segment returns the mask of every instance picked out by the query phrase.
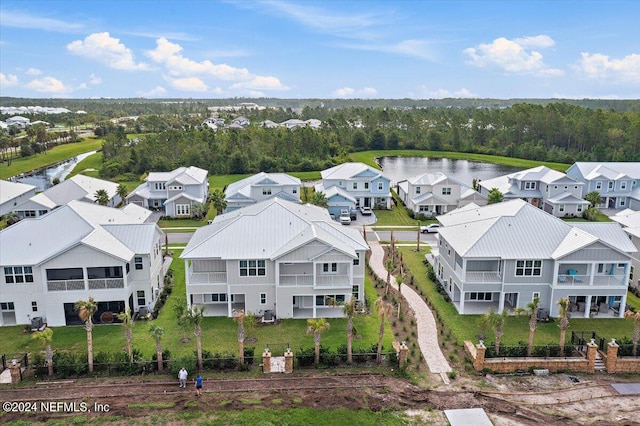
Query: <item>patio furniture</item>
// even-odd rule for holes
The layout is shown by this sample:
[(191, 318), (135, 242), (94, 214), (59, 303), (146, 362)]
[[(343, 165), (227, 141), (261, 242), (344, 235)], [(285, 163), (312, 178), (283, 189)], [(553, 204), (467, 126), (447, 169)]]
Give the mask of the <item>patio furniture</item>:
[(263, 323), (274, 323), (275, 321), (275, 316), (272, 310), (266, 310), (263, 315), (261, 321)]
[(599, 310), (598, 308), (599, 313), (607, 313), (609, 312), (609, 308), (608, 304), (603, 302), (604, 303), (600, 303)]
[(559, 275), (558, 278), (558, 282), (561, 283), (566, 283), (567, 279), (568, 278), (564, 275)]
[(578, 312), (585, 312), (585, 307), (586, 303), (584, 302), (578, 302)]
[(573, 269), (569, 269), (568, 272), (569, 276), (570, 275), (574, 282), (576, 282), (581, 283), (582, 281), (581, 277), (577, 275), (577, 271)]
[(537, 322), (538, 321), (542, 321), (547, 322), (550, 320), (549, 311), (543, 308), (539, 308), (536, 313)]

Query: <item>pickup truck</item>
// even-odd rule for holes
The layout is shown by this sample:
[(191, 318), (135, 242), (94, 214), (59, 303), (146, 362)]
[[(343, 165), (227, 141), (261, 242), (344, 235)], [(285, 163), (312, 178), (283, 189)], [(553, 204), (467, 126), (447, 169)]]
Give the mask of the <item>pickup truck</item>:
[(351, 218), (349, 210), (345, 209), (342, 209), (339, 218), (339, 222), (343, 225), (350, 225), (351, 223)]

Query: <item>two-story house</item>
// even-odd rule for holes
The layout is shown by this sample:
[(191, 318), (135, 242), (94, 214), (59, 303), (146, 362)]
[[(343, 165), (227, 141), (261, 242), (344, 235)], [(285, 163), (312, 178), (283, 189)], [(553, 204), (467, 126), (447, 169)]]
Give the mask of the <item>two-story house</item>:
[(640, 162), (604, 162), (600, 163), (592, 162), (576, 162), (567, 170), (567, 174), (578, 181), (584, 183), (583, 192), (583, 196), (591, 192), (595, 191), (599, 192), (603, 202), (602, 206), (607, 208), (618, 209), (624, 209), (628, 208), (638, 211), (640, 210)]
[(13, 182), (4, 180), (0, 180), (0, 216), (1, 216), (7, 213), (15, 211), (17, 206), (21, 204), (35, 195), (36, 187), (32, 185), (25, 184), (17, 182)]
[[(322, 183), (316, 186), (315, 190), (324, 193), (329, 204), (329, 212), (334, 215), (339, 216), (340, 210), (354, 208), (362, 206), (367, 207), (389, 209), (391, 205), (390, 179), (385, 176), (381, 171), (362, 163), (355, 163), (351, 162), (339, 165), (321, 172)], [(332, 190), (332, 186), (337, 189)], [(351, 200), (355, 200), (354, 204)]]
[(301, 182), (298, 178), (282, 173), (268, 173), (262, 172), (230, 184), (225, 191), (225, 196), (227, 203), (226, 213), (273, 197), (279, 197), (291, 201), (300, 202)]
[(181, 167), (170, 172), (153, 172), (149, 173), (144, 183), (139, 186), (127, 196), (127, 201), (152, 210), (164, 210), (166, 216), (177, 217), (192, 217), (192, 210), (195, 204), (205, 204), (209, 192), (208, 171), (194, 166), (189, 167)]
[(83, 323), (74, 309), (74, 304), (91, 296), (97, 301), (98, 309), (94, 317), (94, 323), (113, 321), (113, 316), (104, 313), (118, 314), (128, 307), (137, 312), (142, 308), (150, 312), (157, 299), (158, 293), (164, 282), (162, 246), (163, 234), (155, 223), (144, 223), (151, 213), (137, 206), (131, 205), (118, 209), (77, 201), (72, 201), (44, 216), (20, 222), (0, 231), (0, 319), (0, 325), (29, 324), (34, 317), (44, 317), (50, 326), (63, 326)]
[(240, 309), (260, 315), (271, 310), (278, 318), (342, 317), (342, 308), (333, 304), (349, 301), (352, 296), (364, 301), (365, 253), (369, 247), (358, 231), (332, 221), (326, 209), (311, 205), (305, 205), (276, 198), (272, 198), (216, 217), (212, 224), (198, 229), (181, 255), (185, 262), (187, 303), (191, 306), (196, 305), (205, 307), (206, 316), (232, 316), (232, 309)]
[(118, 184), (113, 182), (78, 174), (57, 184), (34, 196), (15, 207), (14, 210), (21, 218), (29, 218), (38, 217), (58, 207), (75, 200), (91, 203), (97, 203), (96, 191), (101, 190), (107, 191), (108, 199), (107, 207), (116, 207), (122, 200), (117, 192)]
[(471, 204), (437, 218), (441, 224), (437, 248), (434, 252), (436, 274), (460, 314), (482, 314), (493, 308), (500, 313), (505, 309), (524, 308), (537, 296), (541, 307), (554, 316), (558, 315), (558, 299), (568, 297), (573, 316), (622, 317), (627, 295), (627, 287), (632, 255), (636, 249), (618, 223), (568, 223), (547, 213), (522, 200), (518, 199), (481, 207)]
[(484, 195), (488, 195), (493, 188), (497, 188), (503, 195), (505, 200), (520, 198), (545, 211), (557, 217), (580, 217), (589, 206), (589, 202), (583, 199), (583, 183), (563, 173), (550, 169), (544, 165), (479, 182), (479, 192)]
[(434, 216), (443, 214), (472, 202), (477, 205), (487, 205), (487, 196), (481, 194), (470, 187), (454, 179), (447, 176), (441, 172), (434, 173), (425, 173), (397, 183), (397, 192), (399, 197), (404, 203), (406, 208), (410, 209), (417, 214), (421, 213), (427, 216)]
[(629, 276), (629, 281), (630, 285), (640, 288), (640, 211), (636, 211), (629, 209), (625, 209), (609, 217), (614, 221), (618, 222), (623, 226), (623, 230), (628, 234), (629, 238), (638, 251), (632, 255), (632, 263), (631, 272)]

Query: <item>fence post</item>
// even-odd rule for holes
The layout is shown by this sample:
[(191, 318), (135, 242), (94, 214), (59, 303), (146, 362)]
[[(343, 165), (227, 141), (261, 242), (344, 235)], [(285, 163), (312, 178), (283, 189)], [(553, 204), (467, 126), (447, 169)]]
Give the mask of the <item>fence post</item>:
[(26, 352), (23, 356), (23, 359), (22, 363), (25, 368), (28, 367), (28, 355)]
[(608, 373), (616, 373), (616, 366), (617, 362), (619, 345), (616, 343), (614, 338), (612, 338), (611, 342), (608, 343), (607, 348), (607, 356), (605, 365)]
[(291, 348), (287, 348), (287, 350), (284, 355), (285, 359), (285, 373), (292, 373), (293, 371), (293, 354), (290, 349)]
[(594, 373), (595, 371), (595, 366), (596, 354), (598, 349), (598, 345), (595, 342), (593, 338), (592, 338), (590, 342), (587, 343), (587, 352), (586, 356), (587, 360), (587, 368), (589, 373)]
[(477, 371), (482, 371), (484, 367), (484, 364), (486, 348), (482, 340), (480, 340), (478, 345), (476, 345), (476, 357), (473, 362), (474, 369)]
[(267, 348), (262, 355), (263, 367), (263, 373), (270, 373), (271, 371), (271, 353), (270, 353), (268, 348)]
[(6, 365), (6, 356), (4, 353), (1, 358), (2, 358), (2, 370), (6, 369), (7, 368)]

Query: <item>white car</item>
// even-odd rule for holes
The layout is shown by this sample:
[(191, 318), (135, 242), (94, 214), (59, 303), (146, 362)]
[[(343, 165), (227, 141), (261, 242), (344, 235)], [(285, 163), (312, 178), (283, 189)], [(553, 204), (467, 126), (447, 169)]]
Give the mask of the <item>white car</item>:
[(363, 216), (367, 216), (372, 214), (372, 211), (370, 207), (361, 206), (360, 209), (360, 211)]
[(349, 210), (343, 209), (340, 214), (339, 218), (339, 222), (343, 225), (350, 225), (351, 223), (351, 218)]
[(438, 224), (431, 224), (424, 226), (420, 226), (420, 232), (423, 233), (437, 233), (439, 230), (440, 225)]

